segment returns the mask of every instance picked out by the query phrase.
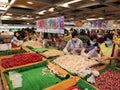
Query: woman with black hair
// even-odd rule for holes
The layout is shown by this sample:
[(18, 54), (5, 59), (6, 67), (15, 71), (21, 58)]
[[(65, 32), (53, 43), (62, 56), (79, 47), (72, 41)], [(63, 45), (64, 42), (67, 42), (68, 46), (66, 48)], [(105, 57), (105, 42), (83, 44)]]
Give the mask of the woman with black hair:
[(11, 41), (13, 47), (14, 46), (18, 46), (22, 44), (24, 42), (19, 39), (21, 38), (19, 33), (18, 32), (14, 32), (14, 35)]
[(82, 48), (81, 54), (87, 57), (97, 57), (100, 51), (99, 44), (97, 42), (97, 36), (96, 35), (92, 35), (90, 38), (90, 40), (85, 44), (83, 50)]
[(75, 54), (79, 55), (83, 47), (83, 43), (78, 37), (78, 33), (77, 32), (73, 32), (72, 35), (72, 37), (68, 42), (66, 46), (63, 50), (66, 54)]

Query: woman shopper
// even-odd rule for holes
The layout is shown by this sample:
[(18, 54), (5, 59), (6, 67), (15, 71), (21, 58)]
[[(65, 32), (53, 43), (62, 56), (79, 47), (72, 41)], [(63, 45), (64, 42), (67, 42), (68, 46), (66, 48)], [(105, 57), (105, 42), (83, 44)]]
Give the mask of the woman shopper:
[(72, 37), (68, 42), (66, 46), (63, 50), (66, 54), (75, 54), (79, 55), (83, 47), (83, 43), (78, 37), (78, 33), (77, 32), (73, 32), (72, 35)]
[(99, 45), (97, 41), (97, 36), (96, 35), (92, 35), (90, 38), (90, 40), (85, 44), (83, 50), (82, 48), (81, 54), (87, 57), (98, 57), (99, 55), (100, 50)]

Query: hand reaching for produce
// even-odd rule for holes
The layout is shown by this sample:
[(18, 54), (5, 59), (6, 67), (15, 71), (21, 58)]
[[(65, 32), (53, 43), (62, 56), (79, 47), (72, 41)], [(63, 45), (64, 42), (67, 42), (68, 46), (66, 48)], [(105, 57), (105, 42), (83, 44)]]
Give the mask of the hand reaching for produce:
[(79, 49), (77, 48), (72, 49), (75, 51), (76, 51)]

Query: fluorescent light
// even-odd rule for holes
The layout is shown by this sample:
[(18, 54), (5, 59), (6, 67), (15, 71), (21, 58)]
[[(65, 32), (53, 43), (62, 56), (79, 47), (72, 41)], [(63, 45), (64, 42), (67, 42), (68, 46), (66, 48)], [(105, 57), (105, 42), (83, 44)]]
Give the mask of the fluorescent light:
[(45, 10), (38, 12), (38, 14), (43, 15), (45, 15), (43, 14), (47, 11)]
[(12, 16), (14, 14), (10, 13), (6, 13), (7, 16)]
[(23, 17), (20, 19), (35, 19), (33, 18)]
[(99, 17), (98, 19), (103, 20), (104, 18), (103, 17)]
[(53, 12), (55, 8), (51, 8), (47, 10), (50, 12)]
[(13, 17), (9, 16), (5, 15), (7, 16), (1, 16), (1, 19), (4, 20), (12, 18)]
[(28, 17), (23, 17), (20, 19), (28, 19)]
[(95, 20), (99, 20), (96, 18), (88, 18), (87, 20), (91, 21)]
[(10, 7), (15, 1), (16, 0), (11, 0), (9, 3), (9, 0), (0, 0), (0, 10), (7, 10), (9, 7), (10, 9)]
[(72, 1), (64, 3), (65, 4), (63, 4), (58, 5), (64, 7), (69, 7), (69, 4), (75, 3), (83, 0), (72, 0)]
[(94, 1), (96, 0), (92, 0), (90, 1)]
[(29, 4), (33, 4), (33, 2), (26, 2)]

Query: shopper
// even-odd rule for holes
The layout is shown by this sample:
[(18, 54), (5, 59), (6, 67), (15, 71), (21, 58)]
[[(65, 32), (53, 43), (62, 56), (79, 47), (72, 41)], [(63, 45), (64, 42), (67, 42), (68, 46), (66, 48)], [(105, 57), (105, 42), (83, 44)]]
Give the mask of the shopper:
[(97, 42), (101, 44), (104, 42), (104, 37), (103, 30), (99, 29), (101, 30), (98, 30), (98, 31), (97, 38), (98, 36)]
[(101, 59), (106, 61), (104, 62), (107, 64), (111, 63), (110, 62), (110, 60), (109, 60), (112, 56), (113, 58), (114, 52), (118, 49), (118, 45), (117, 45), (112, 42), (113, 38), (114, 37), (110, 34), (105, 35), (105, 36), (104, 40), (105, 38), (104, 44), (103, 42), (100, 46), (101, 54)]
[(22, 44), (22, 41), (20, 39), (20, 34), (18, 32), (14, 32), (14, 35), (11, 41), (12, 45), (14, 46), (18, 46)]
[(48, 33), (43, 33), (43, 46), (46, 47), (48, 46)]
[(85, 31), (86, 30), (81, 30), (79, 37), (83, 42), (83, 43), (87, 43), (90, 39), (87, 35)]
[(1, 36), (0, 38), (0, 44), (3, 44), (4, 42), (4, 40)]
[(34, 28), (33, 28), (29, 30), (28, 36), (29, 40), (35, 40), (36, 38), (36, 31), (35, 33)]
[(92, 35), (90, 38), (90, 39), (84, 46), (84, 47), (81, 52), (81, 55), (83, 55), (87, 57), (98, 57), (100, 50), (99, 45), (97, 41), (97, 36), (96, 35)]
[(67, 54), (78, 54), (79, 55), (83, 47), (83, 43), (78, 37), (78, 33), (77, 32), (73, 32), (72, 35), (72, 39), (69, 40), (66, 46), (63, 51)]

